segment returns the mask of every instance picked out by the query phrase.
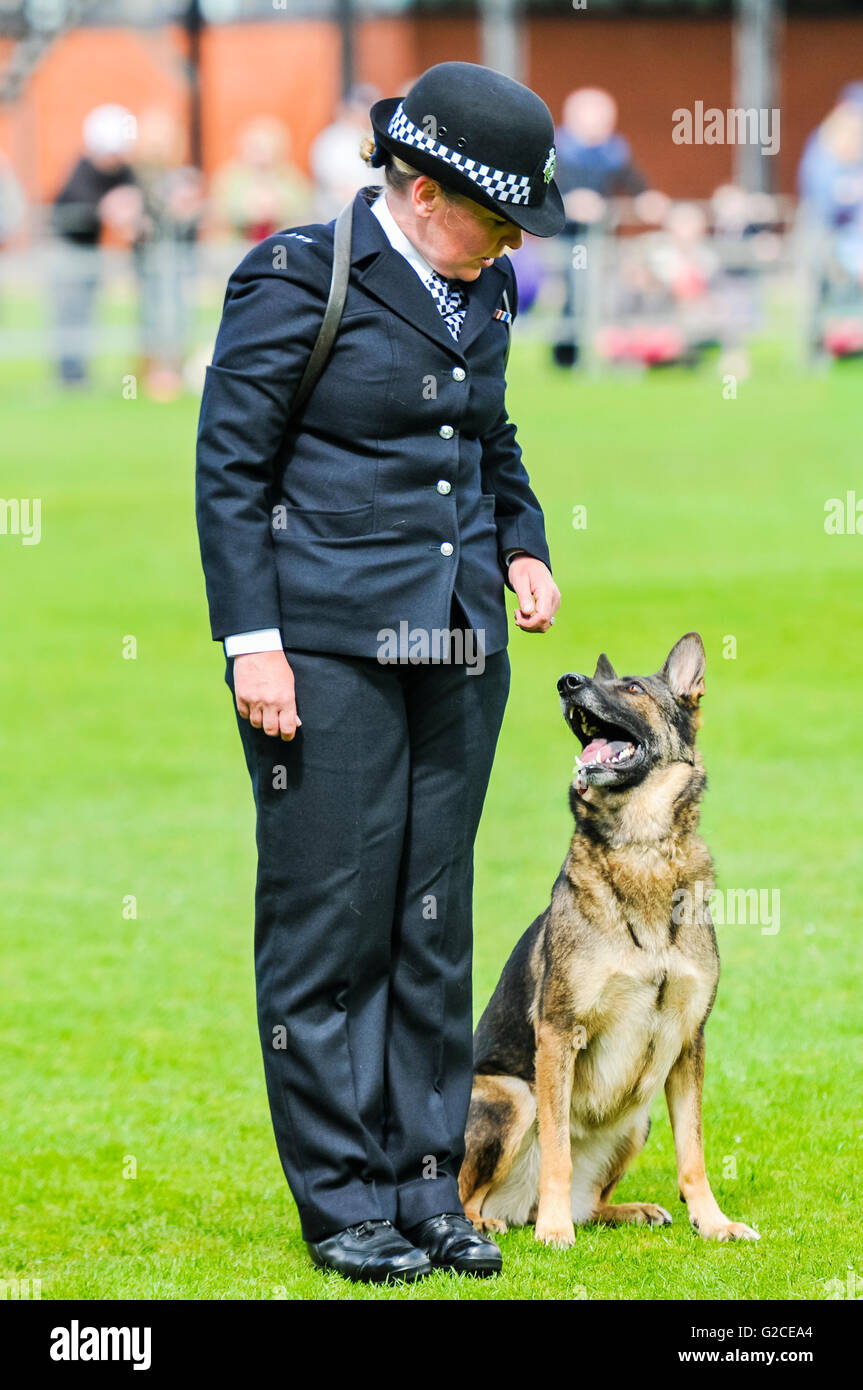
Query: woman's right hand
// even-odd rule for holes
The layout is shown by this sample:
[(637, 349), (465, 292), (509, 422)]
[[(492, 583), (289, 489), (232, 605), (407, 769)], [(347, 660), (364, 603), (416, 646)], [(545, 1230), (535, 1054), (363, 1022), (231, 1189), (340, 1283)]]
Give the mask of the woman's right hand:
[(240, 655), (234, 657), (233, 676), (236, 705), (240, 716), (249, 719), (253, 727), (259, 728), (272, 737), (279, 735), (285, 741), (293, 740), (297, 728), (302, 722), (297, 713), (293, 672), (283, 651), (267, 651)]

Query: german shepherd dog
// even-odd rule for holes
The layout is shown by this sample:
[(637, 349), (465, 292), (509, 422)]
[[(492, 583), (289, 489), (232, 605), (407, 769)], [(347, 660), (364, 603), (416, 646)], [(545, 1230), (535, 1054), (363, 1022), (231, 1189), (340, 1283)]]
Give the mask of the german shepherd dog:
[(675, 1144), (679, 1193), (700, 1236), (720, 1240), (760, 1238), (754, 1229), (725, 1217), (712, 1194), (704, 1164), (701, 1109), (705, 1051), (704, 1027), (714, 1000), (720, 970), (716, 939), (706, 904), (713, 886), (712, 859), (696, 831), (706, 778), (696, 743), (706, 659), (700, 635), (688, 632), (672, 649), (661, 671), (646, 677), (618, 676), (603, 653), (592, 678), (570, 672), (557, 681), (564, 717), (582, 746), (569, 796), (576, 827), (548, 906), (517, 942), (475, 1032), (473, 1085), (459, 1189), (465, 1212), (478, 1229), (502, 1232), (510, 1225), (535, 1224), (536, 1239), (558, 1249), (574, 1244), (574, 1223), (668, 1225), (672, 1216), (651, 1202), (611, 1203), (612, 1192), (648, 1137), (650, 1101), (664, 1084)]

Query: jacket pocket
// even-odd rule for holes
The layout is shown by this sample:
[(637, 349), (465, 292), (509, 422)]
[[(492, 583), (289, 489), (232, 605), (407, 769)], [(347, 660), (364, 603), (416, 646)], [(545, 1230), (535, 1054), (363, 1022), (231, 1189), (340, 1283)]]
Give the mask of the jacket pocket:
[(285, 506), (274, 511), (273, 532), (274, 539), (297, 537), (316, 537), (324, 539), (356, 537), (370, 532), (373, 524), (374, 503), (345, 510), (321, 510)]

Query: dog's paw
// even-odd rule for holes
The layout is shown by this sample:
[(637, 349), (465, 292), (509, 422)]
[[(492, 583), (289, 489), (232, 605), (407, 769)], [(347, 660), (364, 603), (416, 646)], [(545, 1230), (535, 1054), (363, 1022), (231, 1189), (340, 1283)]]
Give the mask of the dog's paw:
[(667, 1226), (673, 1224), (672, 1216), (666, 1209), (657, 1204), (649, 1203), (632, 1204), (640, 1210), (641, 1216), (634, 1218), (638, 1224), (645, 1224), (651, 1227), (658, 1226)]
[(611, 1225), (632, 1224), (659, 1227), (672, 1225), (672, 1216), (665, 1208), (653, 1203), (634, 1202), (622, 1204), (603, 1204), (597, 1209), (594, 1219), (604, 1224)]
[(573, 1222), (569, 1220), (551, 1220), (540, 1218), (537, 1222), (535, 1228), (535, 1237), (537, 1241), (556, 1249), (563, 1249), (571, 1247), (575, 1242), (575, 1231)]
[(755, 1241), (760, 1240), (760, 1234), (745, 1223), (728, 1221), (713, 1223), (699, 1223), (693, 1219), (692, 1224), (702, 1238), (724, 1242), (740, 1240)]
[(498, 1234), (506, 1234), (508, 1230), (506, 1221), (499, 1218), (484, 1216), (466, 1209), (465, 1214), (478, 1232), (494, 1232)]

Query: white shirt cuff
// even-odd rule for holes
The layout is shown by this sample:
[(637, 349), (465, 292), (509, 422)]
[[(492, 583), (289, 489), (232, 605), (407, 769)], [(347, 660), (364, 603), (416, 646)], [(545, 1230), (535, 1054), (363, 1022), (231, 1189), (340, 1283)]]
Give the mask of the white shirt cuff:
[(283, 650), (283, 644), (279, 628), (270, 628), (231, 635), (224, 639), (224, 647), (226, 659), (240, 655), (261, 652)]

